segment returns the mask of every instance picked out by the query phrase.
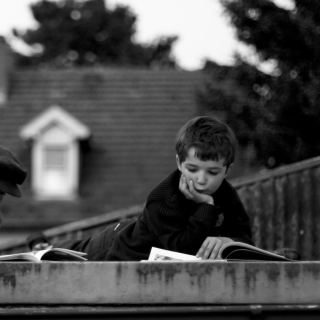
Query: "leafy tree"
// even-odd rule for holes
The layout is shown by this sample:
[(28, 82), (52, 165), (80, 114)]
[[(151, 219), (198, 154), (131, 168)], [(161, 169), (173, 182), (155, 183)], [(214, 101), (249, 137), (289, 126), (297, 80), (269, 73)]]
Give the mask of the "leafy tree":
[[(320, 2), (316, 0), (293, 0), (293, 9), (280, 8), (270, 0), (220, 0), (226, 10), (231, 22), (236, 29), (236, 33), (239, 40), (254, 49), (259, 62), (272, 62), (273, 68), (267, 73), (261, 71), (260, 65), (249, 63), (247, 59), (240, 55), (236, 54), (236, 63), (234, 67), (221, 67), (212, 62), (208, 61), (204, 70), (209, 74), (210, 79), (198, 94), (198, 100), (200, 105), (207, 110), (216, 110), (222, 107), (226, 114), (227, 121), (237, 132), (240, 144), (245, 148), (249, 148), (254, 154), (253, 158), (266, 166), (270, 168), (283, 164), (290, 163), (320, 155), (320, 136), (318, 132), (320, 124)], [(231, 80), (241, 91), (216, 88), (217, 79), (223, 83)], [(212, 96), (216, 97), (213, 102)]]
[(172, 46), (178, 37), (165, 37), (154, 43), (143, 45), (134, 42), (136, 16), (125, 6), (118, 6), (113, 11), (106, 8), (104, 0), (70, 0), (52, 1), (42, 0), (30, 6), (33, 16), (40, 26), (33, 30), (20, 31), (14, 30), (15, 35), (29, 45), (41, 47), (40, 53), (20, 60), (25, 64), (40, 64), (56, 66), (89, 65), (99, 64), (112, 65), (122, 65), (173, 67), (177, 64), (171, 54)]

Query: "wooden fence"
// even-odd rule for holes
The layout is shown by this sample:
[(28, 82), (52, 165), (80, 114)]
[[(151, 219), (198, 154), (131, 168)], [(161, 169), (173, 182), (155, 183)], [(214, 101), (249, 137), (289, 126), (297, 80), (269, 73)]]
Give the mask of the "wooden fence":
[[(320, 156), (311, 159), (293, 164), (232, 180), (232, 184), (237, 190), (251, 219), (254, 242), (258, 247), (272, 251), (279, 248), (288, 247), (298, 250), (301, 255), (302, 260), (320, 260)], [(95, 217), (64, 225), (44, 231), (45, 235), (54, 242), (58, 240), (82, 238), (100, 230), (112, 223), (124, 219), (138, 216), (143, 208), (143, 204), (126, 209), (111, 212)], [(5, 246), (0, 246), (0, 254), (20, 252), (28, 250), (23, 241), (17, 241)]]

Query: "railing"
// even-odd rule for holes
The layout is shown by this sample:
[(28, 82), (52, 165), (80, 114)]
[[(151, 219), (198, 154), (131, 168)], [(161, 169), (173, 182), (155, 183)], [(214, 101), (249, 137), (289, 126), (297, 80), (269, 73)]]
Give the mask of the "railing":
[[(91, 235), (102, 230), (107, 226), (120, 220), (125, 219), (137, 217), (142, 211), (144, 205), (137, 205), (132, 207), (120, 210), (113, 211), (105, 214), (90, 218), (70, 223), (49, 229), (43, 231), (46, 237), (53, 243), (59, 240), (65, 240), (80, 239)], [(11, 244), (0, 245), (0, 254), (4, 254), (31, 251), (26, 245), (26, 241), (19, 239), (10, 243)]]
[[(302, 260), (319, 260), (320, 254), (320, 156), (308, 160), (236, 179), (230, 181), (238, 192), (251, 219), (254, 241), (257, 246), (271, 251), (278, 248), (289, 247), (298, 250), (301, 255)], [(51, 241), (74, 239), (88, 236), (119, 220), (138, 216), (143, 209), (143, 205), (138, 205), (133, 207), (108, 213), (95, 217), (64, 225), (43, 231)], [(0, 246), (0, 254), (27, 251), (24, 241), (16, 241), (7, 246)]]
[(255, 175), (247, 176), (241, 179), (233, 180), (232, 183), (237, 190), (240, 197), (249, 215), (250, 215), (254, 241), (257, 246), (269, 250), (285, 247), (290, 247), (296, 249), (300, 253), (302, 260), (319, 260), (320, 256), (320, 157), (310, 159)]

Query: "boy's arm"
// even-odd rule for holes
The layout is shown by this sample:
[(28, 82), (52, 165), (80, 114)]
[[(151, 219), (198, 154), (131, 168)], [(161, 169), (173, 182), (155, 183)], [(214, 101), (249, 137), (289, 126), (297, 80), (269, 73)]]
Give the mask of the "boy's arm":
[(229, 231), (230, 232), (224, 232), (225, 227), (222, 228), (222, 236), (228, 237), (232, 239), (234, 241), (240, 242), (244, 242), (251, 245), (255, 245), (252, 239), (251, 232), (250, 222), (248, 216), (245, 216), (241, 214), (237, 214), (236, 217), (232, 217), (230, 218), (228, 223), (230, 224)]
[(249, 244), (254, 245), (253, 241), (251, 239), (251, 234), (250, 221), (245, 209), (235, 189), (231, 185), (226, 182), (222, 188), (224, 195), (229, 200), (221, 204), (224, 214), (224, 219), (219, 237), (207, 237), (201, 246), (197, 254), (200, 257), (204, 259), (216, 259), (221, 246), (225, 243), (232, 241), (244, 242)]
[(161, 201), (153, 201), (147, 205), (148, 219), (148, 226), (155, 239), (165, 249), (190, 254), (195, 255), (198, 251), (205, 239), (209, 236), (219, 236), (219, 228), (216, 224), (220, 213), (222, 212), (217, 207), (206, 203), (192, 204), (195, 210), (192, 210), (192, 214), (190, 215), (182, 209), (168, 203)]
[(233, 241), (244, 242), (253, 245), (251, 228), (250, 221), (249, 217), (237, 192), (232, 185), (227, 182), (224, 189), (225, 194), (228, 200), (224, 202), (225, 204), (223, 208), (224, 215), (224, 219), (221, 230), (221, 237), (230, 237)]

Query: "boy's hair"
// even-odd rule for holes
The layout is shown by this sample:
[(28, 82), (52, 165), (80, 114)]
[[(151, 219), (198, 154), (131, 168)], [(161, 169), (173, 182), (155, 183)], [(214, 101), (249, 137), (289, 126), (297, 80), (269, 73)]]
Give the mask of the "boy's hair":
[(214, 160), (218, 160), (221, 158), (225, 158), (224, 164), (228, 167), (234, 162), (237, 145), (237, 141), (234, 133), (231, 128), (222, 122), (212, 117), (206, 116), (201, 116), (192, 119), (185, 124), (179, 131), (176, 138), (176, 152), (179, 158), (180, 163), (184, 162), (187, 156), (188, 150), (193, 147), (195, 148), (197, 157), (203, 161)]

